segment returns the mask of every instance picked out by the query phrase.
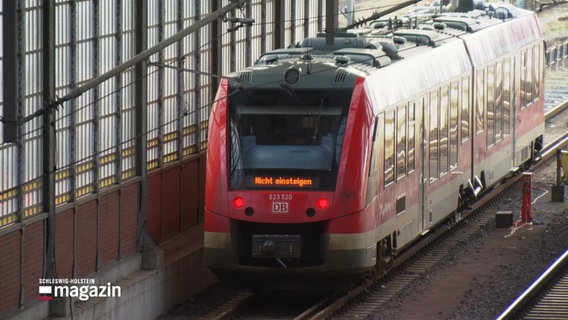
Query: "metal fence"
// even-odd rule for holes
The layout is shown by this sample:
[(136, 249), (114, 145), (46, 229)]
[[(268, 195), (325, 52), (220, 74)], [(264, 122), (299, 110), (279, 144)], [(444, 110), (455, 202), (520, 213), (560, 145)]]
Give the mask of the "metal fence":
[(559, 61), (561, 61), (568, 57), (568, 42), (565, 42), (561, 44), (547, 49), (546, 54), (546, 62), (548, 66), (550, 66)]
[[(112, 69), (135, 56), (141, 41), (149, 48), (172, 36), (229, 3), (229, 1), (146, 0), (145, 24), (142, 29), (137, 23), (140, 5), (138, 0), (57, 0), (51, 1), (29, 0), (5, 0), (0, 3), (0, 17), (2, 28), (2, 47), (0, 61), (3, 83), (0, 89), (0, 228), (47, 211), (46, 180), (55, 183), (55, 205), (63, 205), (121, 183), (138, 175), (140, 157), (146, 161), (146, 170), (153, 170), (201, 153), (207, 147), (207, 126), (210, 107), (219, 75), (229, 73), (252, 63), (262, 51), (298, 42), (305, 36), (322, 29), (322, 14), (325, 10), (325, 0), (254, 0), (229, 15), (256, 19), (254, 25), (229, 32), (229, 25), (220, 19), (149, 57), (145, 74), (141, 78), (132, 67), (74, 98), (59, 104), (48, 101), (50, 96), (61, 97), (95, 77)], [(146, 119), (142, 155), (136, 147), (141, 134), (136, 128), (140, 119)], [(141, 118), (137, 99), (145, 95), (145, 116)], [(46, 136), (46, 130), (51, 124), (56, 128), (53, 140)], [(54, 42), (45, 41), (51, 26)], [(45, 16), (46, 6), (52, 6), (53, 15)], [(50, 152), (54, 152), (54, 163), (45, 160)], [(53, 67), (49, 67), (45, 60), (54, 57)], [(136, 87), (140, 80), (145, 80), (145, 88)], [(44, 177), (52, 172), (56, 176), (50, 181)]]

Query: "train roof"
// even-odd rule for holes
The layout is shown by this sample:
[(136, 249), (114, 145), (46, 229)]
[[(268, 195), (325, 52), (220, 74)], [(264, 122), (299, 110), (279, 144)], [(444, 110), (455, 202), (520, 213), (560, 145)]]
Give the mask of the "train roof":
[[(306, 88), (329, 85), (330, 75), (313, 74), (316, 69), (321, 73), (328, 69), (336, 74), (341, 74), (344, 79), (350, 78), (344, 74), (352, 74), (351, 78), (361, 76), (369, 78), (370, 82), (375, 82), (377, 77), (383, 79), (400, 74), (420, 75), (420, 81), (397, 83), (400, 88), (391, 89), (412, 92), (434, 85), (440, 81), (462, 74), (472, 68), (489, 62), (500, 56), (507, 54), (542, 38), (542, 34), (536, 14), (505, 3), (486, 4), (484, 11), (476, 9), (466, 12), (457, 12), (437, 13), (425, 20), (422, 10), (420, 18), (407, 15), (398, 20), (376, 20), (369, 27), (349, 30), (335, 36), (330, 44), (325, 34), (305, 39), (298, 45), (266, 52), (256, 61), (255, 65), (234, 75), (239, 81), (239, 85), (280, 85), (274, 76), (284, 75), (289, 68), (300, 68), (305, 73), (310, 73), (311, 81), (305, 81), (301, 87)], [(332, 80), (332, 85), (337, 85), (337, 75)], [(353, 79), (343, 83), (355, 83)], [(405, 86), (417, 86), (414, 88), (405, 88)]]

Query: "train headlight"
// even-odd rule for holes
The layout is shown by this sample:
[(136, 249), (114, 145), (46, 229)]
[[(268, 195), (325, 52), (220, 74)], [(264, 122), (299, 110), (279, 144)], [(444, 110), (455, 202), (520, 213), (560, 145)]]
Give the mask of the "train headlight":
[(245, 205), (245, 200), (241, 197), (236, 197), (232, 200), (232, 204), (235, 209), (242, 209)]
[(330, 201), (326, 198), (319, 198), (316, 202), (316, 207), (321, 210), (325, 210), (325, 209), (329, 208), (330, 204)]
[(289, 84), (293, 84), (297, 82), (299, 80), (300, 74), (299, 70), (298, 70), (294, 68), (289, 68), (285, 73), (285, 81)]

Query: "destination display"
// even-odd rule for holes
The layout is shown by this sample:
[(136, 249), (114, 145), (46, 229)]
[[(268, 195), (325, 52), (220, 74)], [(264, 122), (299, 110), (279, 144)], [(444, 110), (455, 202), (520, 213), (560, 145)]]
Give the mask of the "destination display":
[(250, 176), (249, 179), (249, 186), (260, 187), (288, 188), (317, 188), (319, 185), (319, 177), (306, 177), (274, 176)]

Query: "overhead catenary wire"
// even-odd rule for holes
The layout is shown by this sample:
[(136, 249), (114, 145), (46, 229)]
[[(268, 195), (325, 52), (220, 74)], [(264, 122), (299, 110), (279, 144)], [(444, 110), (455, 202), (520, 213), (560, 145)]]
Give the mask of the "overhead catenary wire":
[[(66, 95), (57, 99), (54, 104), (50, 104), (50, 109), (58, 106), (67, 101), (76, 98), (86, 91), (94, 88), (107, 80), (132, 67), (135, 63), (126, 67), (127, 61), (112, 70), (100, 76), (88, 81), (83, 85), (73, 90)], [(178, 119), (173, 119), (147, 131), (137, 136), (122, 141), (105, 149), (101, 149), (82, 158), (61, 166), (54, 168), (49, 172), (64, 170), (85, 162), (92, 158), (105, 154), (117, 148), (127, 144), (131, 144), (143, 135), (148, 133), (170, 125), (180, 120)], [(67, 117), (70, 117), (100, 101), (125, 88), (134, 84), (138, 80), (134, 78), (131, 82), (124, 85), (103, 96), (98, 97), (96, 100), (77, 109), (57, 119), (59, 121)], [(161, 64), (153, 62), (148, 63), (157, 67), (173, 68), (187, 72), (218, 78), (229, 78), (231, 77), (190, 69), (177, 67), (170, 64), (181, 59), (179, 58), (173, 58), (169, 64)], [(176, 40), (170, 40), (164, 46), (165, 41), (145, 51), (150, 56), (156, 52), (170, 45), (180, 40), (176, 38)], [(42, 108), (24, 118), (25, 121), (29, 121), (33, 118), (39, 116), (45, 112), (45, 108)], [(193, 54), (198, 50), (218, 40), (218, 37), (202, 45), (198, 48), (187, 54), (181, 57), (182, 59)], [(273, 82), (262, 83), (248, 89), (270, 85), (281, 82), (277, 80)], [(218, 101), (213, 101), (203, 105), (198, 109), (202, 110), (211, 106)], [(145, 60), (140, 58), (140, 54), (129, 60), (131, 63), (135, 60), (138, 62)], [(32, 132), (42, 130), (42, 128), (38, 128), (25, 133), (26, 136), (34, 133)], [(145, 78), (159, 71), (158, 69), (144, 75)], [(305, 21), (305, 18), (287, 20), (289, 21)], [(308, 17), (308, 20), (316, 19), (319, 17)], [(319, 72), (325, 72), (336, 67), (331, 67), (328, 69)], [(265, 24), (273, 24), (277, 22), (265, 22)], [(237, 92), (231, 92), (228, 97)], [(228, 33), (223, 33), (220, 37), (224, 36)], [(343, 66), (345, 66), (356, 62), (351, 62)], [(52, 113), (53, 108), (48, 110)], [(184, 116), (189, 114), (187, 111)], [(112, 72), (118, 70), (115, 74)]]
[[(40, 116), (46, 112), (51, 112), (58, 109), (63, 103), (78, 97), (87, 91), (94, 88), (105, 81), (127, 70), (136, 64), (145, 60), (151, 55), (180, 40), (192, 32), (192, 28), (198, 28), (210, 22), (208, 19), (204, 19), (179, 32), (175, 35), (144, 51), (138, 54), (129, 60), (117, 66), (105, 73), (85, 82), (65, 95), (49, 103), (28, 115), (20, 118), (19, 124), (23, 124), (28, 122), (35, 118)], [(58, 119), (59, 120), (69, 116), (93, 104), (100, 100), (133, 84), (135, 80), (115, 90), (104, 96), (100, 97), (95, 101), (80, 108)], [(309, 20), (308, 21), (319, 19), (321, 16), (313, 16), (305, 18), (291, 19), (275, 22), (277, 21), (258, 23), (254, 25), (272, 25), (283, 22), (286, 23)], [(245, 0), (235, 0), (229, 5), (211, 14), (222, 13), (227, 13), (237, 8), (241, 8)], [(380, 6), (369, 9), (354, 10), (353, 13), (363, 12), (373, 10), (380, 9), (391, 6)], [(250, 27), (250, 19), (244, 18), (243, 23)], [(200, 47), (208, 45), (216, 40), (212, 40)], [(40, 127), (24, 134), (32, 133), (32, 131), (41, 130)], [(7, 121), (6, 119), (0, 118), (1, 121)], [(191, 53), (184, 55), (184, 57), (190, 55)], [(223, 77), (218, 74), (217, 77)], [(340, 16), (340, 13), (335, 14)], [(228, 21), (233, 21), (229, 18)], [(154, 73), (149, 73), (146, 76)]]
[[(55, 168), (50, 172), (54, 172), (71, 168), (78, 164), (84, 163), (90, 159), (98, 155), (102, 155), (106, 153), (124, 145), (130, 144), (134, 143), (137, 139), (146, 134), (150, 132), (170, 125), (180, 120), (176, 118), (170, 121), (162, 123), (161, 125), (138, 135), (136, 135), (129, 139), (122, 141), (116, 145), (109, 147), (105, 149), (101, 149), (96, 152), (85, 157), (80, 159), (76, 159), (74, 162)], [(225, 97), (219, 99), (206, 104), (201, 107), (202, 109), (211, 106), (216, 103), (242, 91), (277, 84), (282, 82), (282, 79), (277, 80), (268, 82), (261, 83), (257, 85), (239, 89), (230, 93)], [(326, 72), (337, 67), (329, 67), (305, 76), (309, 76), (314, 74)], [(232, 79), (236, 79), (231, 77), (216, 75), (217, 77), (221, 78)], [(166, 67), (177, 68), (172, 66), (163, 66)], [(189, 70), (185, 70), (192, 72), (195, 70)], [(355, 61), (350, 63), (356, 63)]]
[(212, 13), (206, 17), (196, 22), (172, 36), (162, 41), (154, 46), (139, 53), (132, 58), (101, 75), (94, 78), (88, 81), (79, 87), (72, 90), (64, 96), (50, 103), (45, 107), (38, 110), (30, 115), (23, 118), (21, 122), (24, 123), (46, 112), (51, 112), (52, 109), (55, 109), (64, 102), (78, 97), (87, 91), (94, 88), (103, 82), (117, 75), (141, 62), (148, 59), (152, 55), (181, 40), (186, 36), (198, 30), (202, 27), (216, 20), (221, 16), (243, 5), (246, 0), (233, 0), (231, 3)]
[[(131, 68), (137, 63), (147, 59), (140, 59), (140, 56), (146, 53), (150, 55), (156, 53), (152, 49), (164, 43), (165, 41), (135, 56), (129, 60), (110, 70), (104, 74), (96, 77), (78, 85), (75, 89), (63, 96), (57, 96), (56, 100), (20, 119), (19, 123), (24, 124), (42, 115), (46, 112), (52, 112), (56, 110), (66, 102), (78, 97), (88, 90), (92, 89), (119, 74)], [(57, 118), (56, 121), (62, 120), (75, 114), (124, 89), (134, 84), (139, 78), (130, 82), (89, 103), (77, 108), (63, 116)], [(212, 44), (229, 33), (236, 30), (236, 28), (229, 28), (230, 30), (215, 38), (208, 41), (192, 51), (180, 57), (172, 59), (172, 63), (193, 54), (202, 48)], [(319, 19), (319, 16), (309, 16), (311, 17), (285, 20), (281, 21), (287, 23), (303, 21), (307, 20), (310, 21)], [(186, 69), (182, 69), (186, 71), (218, 78), (223, 78), (223, 75), (201, 72), (196, 70)], [(262, 25), (273, 25), (281, 23), (273, 21), (274, 22), (253, 23), (257, 26)], [(32, 134), (36, 131), (41, 131), (43, 128), (37, 128), (24, 133), (24, 135)], [(175, 41), (168, 41), (164, 48), (180, 40), (176, 39)], [(152, 72), (147, 73), (144, 77), (145, 78), (157, 72), (157, 70)], [(245, 18), (244, 23), (249, 26), (250, 19)], [(359, 12), (368, 11), (374, 9), (364, 9), (353, 12)], [(229, 19), (226, 21), (237, 21), (239, 20)], [(133, 59), (137, 62), (132, 64)], [(178, 33), (184, 32), (186, 28)], [(0, 118), (3, 122), (7, 120)], [(164, 63), (160, 66), (166, 66)]]
[[(53, 168), (50, 173), (67, 170), (75, 166), (89, 161), (97, 156), (103, 155), (117, 148), (134, 143), (138, 139), (152, 131), (168, 126), (181, 120), (177, 119), (162, 123), (158, 126), (138, 135), (134, 135), (129, 139), (124, 140), (117, 144), (104, 149), (101, 149), (85, 157), (64, 165)], [(227, 96), (213, 101), (202, 106), (201, 109), (210, 107), (214, 104), (244, 90), (249, 90), (281, 83), (281, 79), (273, 81), (265, 82), (245, 88), (241, 88), (228, 94)], [(331, 66), (329, 67), (303, 76), (309, 76), (335, 69), (337, 67)], [(238, 80), (238, 79), (226, 76), (214, 75), (219, 78), (233, 79)], [(178, 67), (163, 65), (159, 65), (162, 67), (166, 67), (179, 69)], [(360, 62), (351, 62), (342, 66), (347, 66), (350, 64), (355, 64)], [(181, 69), (190, 72), (195, 72), (195, 70), (187, 69)]]

